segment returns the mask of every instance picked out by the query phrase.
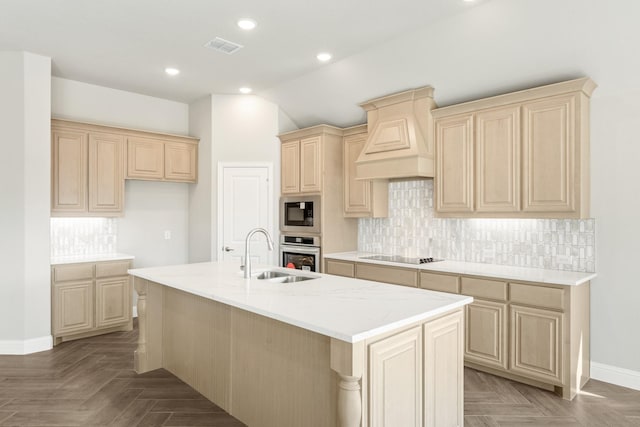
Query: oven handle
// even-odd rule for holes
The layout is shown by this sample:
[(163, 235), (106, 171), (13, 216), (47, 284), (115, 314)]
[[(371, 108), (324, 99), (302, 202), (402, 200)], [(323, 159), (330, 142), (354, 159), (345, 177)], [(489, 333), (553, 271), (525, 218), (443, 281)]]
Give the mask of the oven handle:
[(320, 248), (318, 247), (309, 248), (309, 247), (293, 245), (282, 245), (281, 243), (280, 248), (281, 252), (292, 252), (304, 254), (315, 255), (320, 255)]

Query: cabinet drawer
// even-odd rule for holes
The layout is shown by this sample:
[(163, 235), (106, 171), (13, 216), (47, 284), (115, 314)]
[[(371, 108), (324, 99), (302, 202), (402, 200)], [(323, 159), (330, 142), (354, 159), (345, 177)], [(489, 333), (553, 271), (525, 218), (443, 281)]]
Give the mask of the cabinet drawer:
[(461, 294), (465, 295), (502, 301), (507, 301), (507, 283), (498, 281), (463, 277), (461, 280)]
[(124, 276), (128, 275), (127, 271), (130, 267), (130, 261), (120, 261), (116, 262), (112, 262), (96, 263), (96, 278), (99, 278), (115, 276)]
[(326, 269), (325, 273), (330, 274), (352, 278), (355, 277), (355, 267), (354, 263), (337, 261), (333, 260), (326, 260)]
[(372, 265), (370, 264), (356, 264), (356, 278), (401, 285), (416, 287), (418, 286), (418, 272), (414, 270), (392, 267)]
[(520, 304), (538, 306), (558, 310), (564, 310), (564, 290), (559, 288), (555, 288), (540, 286), (527, 285), (523, 284), (511, 283), (510, 286), (511, 302)]
[(454, 276), (430, 273), (420, 272), (420, 288), (451, 293), (460, 293), (460, 279), (458, 276)]
[(94, 263), (85, 263), (83, 264), (79, 264), (59, 266), (53, 266), (53, 278), (54, 282), (72, 281), (76, 280), (93, 279), (93, 271)]

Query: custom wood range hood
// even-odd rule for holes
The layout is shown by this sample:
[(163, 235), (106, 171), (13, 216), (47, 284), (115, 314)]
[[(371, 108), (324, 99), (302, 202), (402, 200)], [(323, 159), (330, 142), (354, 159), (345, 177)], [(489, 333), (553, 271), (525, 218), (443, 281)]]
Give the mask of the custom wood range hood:
[(430, 85), (363, 102), (360, 106), (367, 111), (367, 119), (369, 135), (364, 147), (356, 162), (356, 178), (364, 180), (386, 180), (394, 178), (433, 177), (435, 172), (434, 161), (433, 123), (430, 111), (436, 107), (433, 98), (433, 89)]

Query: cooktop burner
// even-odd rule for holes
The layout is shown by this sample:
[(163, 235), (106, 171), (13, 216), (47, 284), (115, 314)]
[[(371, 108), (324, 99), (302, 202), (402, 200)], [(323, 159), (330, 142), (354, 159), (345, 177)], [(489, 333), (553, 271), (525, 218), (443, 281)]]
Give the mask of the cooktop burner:
[(360, 257), (363, 259), (367, 259), (408, 264), (422, 264), (434, 262), (443, 261), (442, 259), (438, 259), (431, 257), (415, 257), (406, 257), (394, 255), (375, 255), (371, 256)]

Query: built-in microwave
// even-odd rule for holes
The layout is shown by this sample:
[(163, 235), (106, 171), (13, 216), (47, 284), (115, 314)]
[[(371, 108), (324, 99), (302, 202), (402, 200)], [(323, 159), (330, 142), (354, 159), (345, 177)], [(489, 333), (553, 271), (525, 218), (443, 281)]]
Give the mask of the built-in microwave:
[(320, 218), (320, 196), (297, 196), (295, 197), (283, 197), (280, 201), (280, 231), (285, 232), (321, 233)]

